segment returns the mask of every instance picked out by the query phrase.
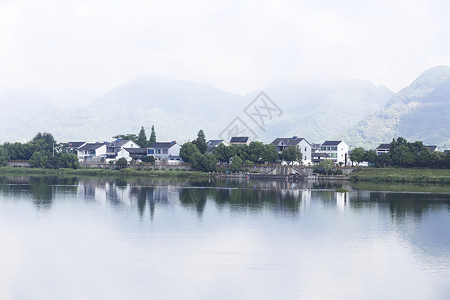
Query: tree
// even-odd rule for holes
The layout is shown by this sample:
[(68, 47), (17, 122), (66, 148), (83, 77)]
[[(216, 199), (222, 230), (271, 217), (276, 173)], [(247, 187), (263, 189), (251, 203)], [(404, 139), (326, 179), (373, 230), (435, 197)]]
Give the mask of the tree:
[(302, 155), (301, 151), (298, 146), (290, 146), (282, 152), (281, 156), (284, 161), (291, 162), (291, 163), (295, 161), (301, 160), (302, 156)]
[(194, 157), (196, 158), (193, 159), (196, 160), (196, 167), (195, 169), (205, 172), (212, 172), (217, 170), (217, 160), (214, 155), (210, 154), (202, 154), (204, 155)]
[(58, 157), (57, 163), (59, 168), (67, 168), (78, 169), (80, 166), (77, 155), (72, 153), (61, 153)]
[(147, 163), (154, 163), (155, 161), (155, 157), (152, 155), (147, 155), (149, 156), (145, 156), (141, 158), (141, 161)]
[(10, 160), (10, 156), (6, 148), (4, 147), (0, 147), (0, 166), (5, 166), (7, 165), (9, 160)]
[(128, 161), (124, 158), (120, 158), (116, 161), (116, 165), (118, 169), (122, 169), (126, 167), (128, 163)]
[(354, 149), (353, 149), (350, 154), (350, 160), (353, 162), (361, 163), (362, 162), (365, 160), (365, 151), (362, 147), (358, 147)]
[(375, 150), (367, 150), (369, 151), (365, 151), (363, 157), (363, 161), (366, 161), (370, 163), (376, 163), (377, 161), (377, 154)]
[(37, 151), (32, 155), (28, 161), (28, 162), (31, 166), (32, 167), (39, 168), (43, 168), (47, 167), (47, 164), (49, 160), (48, 154), (42, 151)]
[(392, 162), (389, 153), (380, 153), (377, 157), (377, 158), (376, 162), (377, 166), (383, 166), (381, 167), (391, 166)]
[(250, 161), (255, 163), (261, 160), (262, 160), (263, 157), (265, 153), (266, 149), (264, 144), (260, 142), (254, 141), (250, 143), (247, 150), (247, 160), (251, 160)]
[(262, 158), (265, 162), (272, 163), (274, 163), (278, 158), (278, 151), (276, 145), (272, 144), (270, 144), (265, 146), (265, 150), (263, 155)]
[(232, 171), (236, 172), (240, 170), (241, 170), (242, 166), (242, 160), (239, 156), (235, 155), (236, 156), (233, 156), (231, 160), (233, 161), (231, 163)]
[(198, 148), (193, 143), (189, 142), (184, 144), (183, 144), (180, 149), (180, 157), (186, 162), (191, 162), (194, 157), (201, 156), (201, 154)]
[(148, 143), (147, 138), (144, 127), (142, 126), (138, 135), (137, 142), (136, 142), (140, 147), (145, 148), (147, 147)]
[(154, 143), (156, 143), (156, 135), (154, 126), (152, 125), (150, 138), (149, 139), (148, 145), (150, 145)]
[(31, 143), (33, 147), (34, 145), (34, 150), (33, 152), (37, 151), (41, 151), (42, 152), (47, 153), (47, 155), (52, 155), (54, 151), (54, 147), (56, 146), (56, 141), (53, 136), (52, 134), (45, 132), (44, 133), (38, 132), (32, 140)]
[(334, 167), (335, 163), (330, 159), (328, 159), (321, 161), (319, 164), (319, 170), (323, 170), (326, 174), (330, 174), (333, 167)]
[(199, 130), (197, 137), (192, 143), (196, 146), (201, 153), (202, 154), (204, 154), (205, 153), (207, 148), (205, 135), (203, 131), (204, 130)]
[(231, 156), (230, 148), (221, 143), (214, 149), (213, 153), (218, 161), (221, 162), (225, 162), (229, 163)]

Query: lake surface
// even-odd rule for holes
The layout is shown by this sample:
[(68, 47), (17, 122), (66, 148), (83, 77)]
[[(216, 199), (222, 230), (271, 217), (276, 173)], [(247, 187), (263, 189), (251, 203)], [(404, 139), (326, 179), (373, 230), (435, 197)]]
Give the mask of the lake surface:
[(124, 179), (25, 177), (0, 177), (0, 299), (450, 299), (450, 191), (448, 186), (423, 186), (343, 185), (350, 193), (333, 192), (340, 184), (235, 181)]

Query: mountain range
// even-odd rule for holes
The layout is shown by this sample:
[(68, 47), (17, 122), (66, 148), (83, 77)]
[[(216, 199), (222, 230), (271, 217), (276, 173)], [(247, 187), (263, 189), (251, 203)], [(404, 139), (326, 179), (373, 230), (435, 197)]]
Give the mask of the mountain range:
[(450, 146), (450, 67), (439, 66), (426, 71), (409, 86), (396, 94), (382, 86), (375, 86), (368, 81), (354, 80), (342, 80), (318, 82), (299, 82), (268, 86), (263, 89), (281, 112), (266, 122), (263, 127), (258, 127), (243, 111), (262, 91), (255, 91), (242, 95), (226, 92), (207, 84), (174, 79), (166, 76), (143, 76), (110, 90), (102, 95), (73, 90), (66, 93), (50, 94), (32, 90), (22, 90), (0, 96), (0, 102), (4, 108), (0, 124), (0, 142), (11, 141), (28, 141), (38, 131), (51, 132), (58, 141), (106, 141), (118, 134), (137, 133), (142, 125), (149, 132), (151, 125), (155, 126), (158, 140), (186, 142), (195, 138), (198, 130), (203, 129), (208, 139), (216, 139), (237, 116), (264, 142), (269, 142), (278, 137), (300, 136), (311, 142), (320, 142), (324, 140), (344, 139), (352, 146), (371, 148), (382, 142), (390, 142), (394, 136), (402, 136), (410, 140), (419, 140), (444, 147)]

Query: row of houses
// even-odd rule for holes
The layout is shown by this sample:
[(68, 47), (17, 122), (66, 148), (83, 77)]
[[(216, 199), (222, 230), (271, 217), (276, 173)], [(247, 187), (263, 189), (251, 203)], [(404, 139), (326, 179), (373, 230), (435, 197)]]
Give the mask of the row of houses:
[[(128, 162), (133, 161), (139, 161), (146, 156), (153, 156), (156, 161), (167, 164), (178, 164), (183, 162), (179, 155), (181, 147), (176, 141), (166, 142), (157, 142), (152, 144), (146, 148), (142, 148), (132, 140), (119, 139), (112, 142), (99, 142), (95, 143), (77, 142), (68, 142), (67, 151), (77, 154), (80, 163), (107, 163), (116, 161), (121, 158), (125, 158)], [(291, 146), (298, 146), (303, 154), (302, 163), (305, 165), (316, 164), (325, 159), (331, 159), (336, 163), (347, 164), (349, 147), (344, 141), (326, 141), (320, 144), (311, 144), (304, 138), (300, 138), (295, 136), (291, 138), (277, 138), (272, 142), (277, 148), (279, 155), (286, 149)], [(249, 145), (251, 141), (249, 137), (232, 137), (230, 141), (220, 140), (209, 140), (207, 143), (207, 153), (212, 153), (216, 147), (222, 144), (227, 146), (234, 145)]]

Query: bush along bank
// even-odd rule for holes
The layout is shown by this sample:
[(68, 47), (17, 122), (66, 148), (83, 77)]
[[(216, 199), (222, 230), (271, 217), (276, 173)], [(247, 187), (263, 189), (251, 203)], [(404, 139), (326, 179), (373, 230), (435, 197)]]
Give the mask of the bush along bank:
[(403, 183), (407, 182), (428, 183), (450, 183), (450, 169), (431, 169), (409, 168), (385, 168), (381, 169), (375, 168), (368, 168), (356, 171), (350, 174), (350, 180), (355, 182), (360, 181), (385, 182), (398, 182)]

